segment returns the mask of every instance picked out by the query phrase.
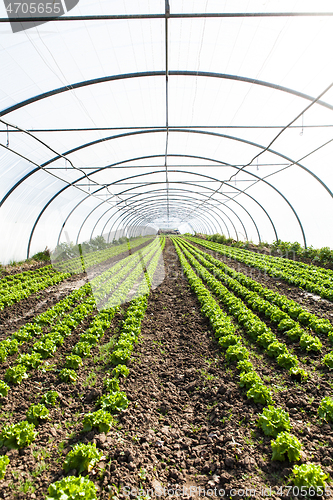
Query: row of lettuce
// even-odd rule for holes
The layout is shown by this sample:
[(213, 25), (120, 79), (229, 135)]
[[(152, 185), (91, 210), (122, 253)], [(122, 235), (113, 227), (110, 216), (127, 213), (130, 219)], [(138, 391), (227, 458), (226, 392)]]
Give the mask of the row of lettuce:
[(324, 269), (316, 266), (294, 261), (293, 260), (259, 254), (248, 250), (235, 248), (193, 237), (186, 237), (187, 240), (200, 245), (219, 254), (250, 266), (259, 269), (268, 275), (276, 279), (280, 279), (307, 291), (318, 295), (327, 300), (333, 301), (333, 271), (329, 269)]
[[(251, 354), (234, 324), (229, 314), (240, 319), (240, 324), (249, 326), (257, 324), (255, 336), (260, 336), (268, 332), (261, 333), (265, 325), (257, 322), (252, 312), (237, 298), (224, 287), (190, 254), (180, 239), (173, 239), (181, 265), (190, 285), (201, 305), (201, 311), (208, 319), (221, 348), (225, 351), (225, 358), (227, 362), (236, 362), (239, 373), (239, 385), (246, 390), (246, 397), (264, 406), (262, 413), (259, 417), (258, 424), (266, 435), (271, 436), (272, 460), (288, 461), (293, 462), (300, 460), (303, 446), (296, 436), (290, 433), (291, 425), (289, 414), (284, 409), (277, 406), (273, 399), (273, 391), (262, 379), (256, 371), (250, 359)], [(296, 487), (303, 487), (314, 496), (323, 494), (328, 476), (318, 464), (307, 462), (300, 466), (294, 465), (291, 479)], [(333, 400), (326, 396), (320, 403), (318, 412), (320, 417), (325, 420), (333, 420)], [(209, 290), (211, 288), (228, 312), (228, 314), (223, 311)], [(284, 349), (277, 357), (288, 355)], [(290, 370), (298, 369), (298, 365), (294, 363)]]
[(210, 241), (226, 245), (230, 245), (233, 247), (248, 249), (249, 247), (260, 252), (265, 249), (272, 253), (273, 255), (284, 256), (287, 258), (291, 258), (295, 259), (296, 256), (301, 259), (308, 259), (314, 262), (325, 264), (333, 264), (333, 250), (328, 247), (314, 248), (312, 245), (305, 248), (298, 242), (290, 242), (279, 239), (270, 244), (266, 242), (260, 242), (259, 244), (255, 244), (251, 241), (236, 241), (231, 238), (228, 238), (224, 235), (219, 233), (211, 235), (202, 235), (202, 237)]
[[(278, 331), (290, 342), (298, 342), (301, 349), (307, 353), (318, 353), (322, 351), (323, 345), (318, 335), (327, 336), (329, 341), (333, 343), (333, 328), (330, 322), (308, 312), (297, 303), (280, 294), (265, 287), (243, 274), (234, 270), (219, 260), (191, 245), (186, 242), (181, 243), (192, 260), (197, 258), (200, 272), (204, 274), (213, 290), (228, 309), (229, 313), (237, 319), (251, 339), (255, 341), (266, 350), (269, 356), (276, 358), (279, 365), (290, 370), (291, 375), (297, 375), (304, 379), (308, 376), (304, 371), (298, 368), (298, 360), (296, 356), (289, 353), (285, 343), (278, 342), (277, 337), (265, 323), (266, 320), (276, 326)], [(330, 349), (321, 360), (322, 367), (333, 369), (333, 353)], [(266, 318), (263, 322), (256, 314), (261, 314)]]
[(83, 271), (106, 261), (111, 258), (126, 252), (130, 253), (138, 247), (146, 243), (147, 244), (151, 241), (151, 237), (142, 237), (118, 246), (112, 246), (106, 249), (94, 252), (66, 261), (60, 261), (53, 266), (49, 265), (34, 271), (26, 271), (5, 277), (0, 280), (0, 310), (12, 305), (36, 293), (54, 285), (58, 284), (74, 274), (82, 273)]
[[(77, 370), (83, 365), (83, 358), (90, 356), (90, 350), (98, 344), (111, 324), (113, 318), (135, 283), (139, 283), (134, 297), (129, 304), (122, 323), (120, 334), (109, 357), (110, 361), (114, 367), (111, 374), (107, 374), (103, 381), (104, 393), (96, 402), (96, 411), (86, 414), (83, 418), (83, 432), (89, 431), (93, 428), (98, 428), (100, 432), (108, 432), (114, 420), (113, 415), (128, 407), (128, 401), (125, 393), (119, 389), (119, 378), (130, 374), (126, 364), (130, 358), (132, 350), (140, 335), (141, 325), (147, 306), (147, 300), (153, 277), (160, 259), (165, 239), (153, 243), (136, 265), (138, 255), (130, 257), (127, 268), (133, 268), (112, 296), (112, 305), (98, 312), (65, 359), (64, 366), (58, 370), (60, 381), (74, 384), (77, 379)], [(49, 418), (49, 407), (56, 404), (58, 395), (55, 391), (47, 391), (41, 398), (41, 402), (30, 406), (26, 415), (26, 420), (12, 425), (4, 425), (0, 434), (0, 445), (9, 448), (21, 448), (32, 443), (37, 437), (36, 426)], [(63, 465), (65, 472), (74, 469), (80, 474), (85, 471), (90, 471), (101, 458), (102, 453), (97, 450), (94, 444), (77, 443), (68, 454)], [(48, 498), (61, 498), (58, 496), (70, 494), (81, 495), (85, 498), (96, 498), (96, 487), (88, 478), (71, 476), (50, 485)], [(12, 384), (18, 384), (27, 376), (27, 372), (39, 368), (43, 359), (47, 359), (54, 355), (54, 351), (44, 350), (40, 352), (34, 350), (35, 343), (30, 353), (20, 355), (17, 359), (16, 367), (24, 367), (23, 376), (7, 379)], [(66, 315), (66, 319), (75, 318), (70, 330), (62, 331), (64, 340), (83, 320), (86, 315), (79, 318), (75, 315), (77, 307)], [(4, 477), (9, 458), (5, 455), (0, 458), (0, 478)], [(78, 291), (83, 298), (87, 292), (87, 284), (68, 298), (73, 305), (78, 298)], [(10, 387), (5, 382), (0, 381), (0, 394), (6, 396)], [(93, 298), (89, 293), (83, 303), (93, 306), (88, 315), (95, 307)], [(112, 278), (114, 282), (119, 281), (119, 273)], [(63, 301), (63, 305), (68, 309), (69, 301)], [(15, 367), (10, 367), (6, 373)]]

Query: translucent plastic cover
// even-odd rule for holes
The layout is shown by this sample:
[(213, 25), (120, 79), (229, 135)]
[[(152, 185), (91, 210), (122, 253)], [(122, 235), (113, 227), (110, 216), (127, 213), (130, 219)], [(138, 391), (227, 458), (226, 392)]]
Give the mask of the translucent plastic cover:
[(1, 66), (0, 101), (0, 263), (23, 259), (49, 246), (52, 250), (62, 243), (81, 244), (102, 235), (113, 242), (115, 235), (146, 236), (164, 228), (195, 233), (222, 233), (237, 240), (272, 241), (278, 238), (316, 247), (333, 245), (332, 231), (333, 81), (330, 52), (333, 42), (333, 10), (331, 1), (244, 0), (94, 1), (62, 2), (64, 13), (42, 22), (31, 11), (31, 2), (25, 2), (30, 25), (11, 18), (7, 1), (0, 4), (0, 46)]

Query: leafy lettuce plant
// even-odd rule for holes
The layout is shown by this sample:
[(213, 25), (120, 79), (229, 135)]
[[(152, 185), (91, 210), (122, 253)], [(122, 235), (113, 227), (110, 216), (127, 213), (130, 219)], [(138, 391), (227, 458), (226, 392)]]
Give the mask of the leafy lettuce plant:
[(317, 352), (321, 351), (322, 347), (322, 343), (320, 342), (319, 338), (306, 333), (303, 333), (300, 338), (300, 347), (308, 352), (313, 351), (313, 352)]
[(48, 420), (49, 418), (49, 410), (42, 404), (38, 404), (34, 405), (34, 404), (29, 407), (29, 408), (26, 415), (27, 419), (28, 422), (33, 423), (36, 427), (40, 422), (41, 421)]
[(77, 379), (77, 374), (74, 370), (66, 368), (65, 368), (61, 370), (59, 374), (59, 377), (62, 381), (70, 383), (75, 383)]
[(91, 344), (90, 344), (87, 342), (82, 342), (80, 341), (73, 347), (72, 352), (75, 355), (82, 357), (86, 357), (90, 356)]
[(333, 369), (333, 352), (329, 352), (322, 358), (321, 363), (330, 369), (330, 370)]
[(7, 466), (10, 462), (10, 460), (7, 455), (2, 455), (4, 456), (0, 456), (0, 480), (4, 479), (6, 471)]
[(10, 367), (6, 370), (5, 375), (5, 380), (13, 384), (19, 384), (23, 381), (21, 380), (28, 378), (27, 369), (24, 365), (15, 365), (17, 366)]
[(122, 391), (103, 395), (98, 399), (97, 404), (100, 408), (106, 411), (113, 413), (122, 411), (128, 407), (128, 400), (126, 394)]
[(30, 445), (35, 439), (37, 435), (34, 424), (26, 421), (22, 421), (18, 423), (10, 425), (4, 425), (0, 434), (0, 446), (5, 446), (10, 449), (15, 449), (24, 447)]
[(63, 469), (67, 472), (74, 469), (80, 474), (84, 471), (90, 472), (99, 461), (100, 461), (103, 454), (97, 450), (95, 443), (90, 443), (86, 444), (82, 443), (77, 443), (67, 455), (63, 465)]
[(307, 372), (303, 369), (297, 366), (296, 366), (289, 368), (289, 372), (292, 378), (295, 378), (296, 380), (303, 381), (307, 380), (308, 376), (309, 376)]
[(293, 435), (287, 432), (281, 432), (277, 437), (275, 441), (271, 441), (272, 452), (272, 460), (285, 461), (286, 455), (287, 455), (289, 461), (293, 461), (300, 460), (300, 454), (302, 446), (298, 439)]
[(117, 365), (121, 364), (125, 365), (130, 358), (131, 354), (131, 353), (130, 349), (126, 348), (124, 349), (116, 349), (112, 354), (110, 360), (112, 364)]
[(82, 359), (81, 357), (73, 354), (66, 356), (65, 361), (65, 365), (64, 363), (65, 368), (78, 369), (83, 364)]
[(257, 338), (257, 343), (261, 346), (265, 348), (266, 348), (272, 343), (277, 340), (276, 336), (272, 333), (274, 332), (268, 331), (270, 332), (264, 333)]
[(103, 382), (104, 387), (107, 392), (118, 392), (119, 390), (119, 383), (117, 378), (105, 378)]
[(327, 396), (328, 397), (324, 397), (320, 403), (318, 410), (318, 413), (319, 417), (326, 421), (333, 421), (333, 400), (331, 397)]
[(294, 485), (300, 488), (307, 488), (310, 494), (312, 490), (312, 497), (316, 494), (318, 488), (325, 488), (326, 484), (325, 480), (329, 479), (329, 474), (324, 473), (319, 465), (312, 463), (307, 463), (300, 466), (295, 465), (292, 472), (293, 473), (292, 480)]
[(98, 428), (100, 433), (107, 433), (115, 422), (113, 416), (108, 412), (104, 410), (100, 409), (96, 411), (85, 415), (84, 414), (83, 423), (83, 431), (88, 432), (94, 428)]
[(277, 357), (277, 361), (278, 365), (284, 368), (289, 369), (298, 365), (299, 362), (297, 356), (293, 355), (288, 352), (286, 352), (281, 354)]
[(0, 396), (4, 397), (7, 396), (8, 392), (10, 388), (4, 381), (0, 380)]
[(274, 402), (272, 400), (272, 398), (271, 391), (263, 384), (259, 382), (255, 382), (251, 387), (247, 393), (247, 397), (253, 399), (255, 403), (258, 403), (263, 405)]
[(281, 408), (270, 405), (266, 408), (264, 408), (262, 413), (259, 417), (258, 422), (258, 426), (263, 430), (264, 434), (269, 436), (276, 437), (280, 432), (285, 431), (290, 431), (291, 427), (289, 415), (286, 411)]
[(129, 368), (126, 366), (121, 364), (119, 365), (118, 365), (112, 370), (112, 374), (115, 378), (119, 378), (121, 377), (126, 378), (129, 374)]
[(93, 482), (86, 477), (82, 477), (68, 476), (59, 481), (51, 484), (48, 489), (48, 493), (44, 500), (97, 500), (96, 491), (96, 487)]
[(241, 373), (240, 378), (239, 386), (242, 387), (246, 387), (244, 388), (249, 389), (253, 384), (262, 382), (260, 377), (256, 372), (252, 371), (249, 372), (247, 372)]
[(24, 354), (20, 354), (17, 358), (17, 364), (20, 364), (26, 366), (28, 370), (32, 369), (36, 369), (41, 363), (41, 361), (42, 357), (40, 353), (36, 352), (33, 351), (30, 355), (29, 353)]
[(281, 343), (276, 340), (267, 346), (267, 353), (270, 357), (277, 358), (282, 354), (288, 353), (287, 352), (287, 348), (285, 344), (283, 343)]
[(44, 394), (43, 395), (41, 399), (42, 403), (52, 406), (55, 406), (56, 404), (57, 399), (59, 396), (57, 392), (52, 390), (51, 390), (49, 391), (48, 391)]
[(250, 361), (246, 360), (240, 360), (237, 365), (237, 369), (241, 371), (241, 373), (247, 373), (253, 371), (254, 371), (254, 367), (252, 363)]
[(40, 353), (43, 359), (46, 359), (52, 357), (55, 353), (57, 349), (57, 346), (55, 342), (48, 338), (46, 338), (46, 339), (38, 341), (33, 344), (33, 351)]
[(248, 359), (249, 355), (247, 348), (239, 344), (235, 344), (237, 345), (233, 345), (229, 346), (226, 352), (226, 359), (230, 361), (243, 360), (244, 360)]
[(227, 335), (223, 337), (220, 337), (218, 342), (221, 348), (223, 349), (227, 349), (229, 346), (239, 344), (241, 340), (239, 336), (232, 334), (231, 335)]

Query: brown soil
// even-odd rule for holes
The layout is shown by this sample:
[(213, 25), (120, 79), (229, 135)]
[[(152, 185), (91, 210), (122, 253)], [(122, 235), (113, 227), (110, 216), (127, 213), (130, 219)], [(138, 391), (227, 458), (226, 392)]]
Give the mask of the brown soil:
[[(256, 497), (262, 497), (261, 488), (271, 486), (275, 500), (284, 496), (275, 494), (276, 485), (281, 485), (290, 474), (293, 465), (288, 462), (271, 462), (270, 440), (256, 426), (256, 418), (263, 408), (246, 400), (245, 391), (239, 388), (236, 365), (228, 365), (209, 328), (207, 320), (202, 317), (199, 304), (182, 273), (174, 248), (168, 239), (165, 251), (165, 280), (150, 295), (147, 309), (142, 325), (142, 338), (135, 348), (129, 365), (130, 374), (121, 387), (126, 393), (130, 403), (128, 409), (118, 416), (119, 424), (106, 435), (96, 432), (82, 433), (82, 415), (95, 409), (96, 398), (103, 392), (102, 379), (111, 368), (107, 363), (107, 358), (96, 346), (92, 357), (84, 359), (84, 367), (78, 370), (79, 380), (74, 386), (60, 383), (56, 370), (43, 373), (36, 371), (20, 386), (13, 387), (2, 403), (0, 418), (2, 423), (17, 422), (24, 419), (29, 404), (40, 402), (40, 393), (53, 388), (61, 394), (59, 406), (51, 410), (51, 421), (38, 427), (39, 434), (34, 444), (20, 451), (1, 449), (1, 453), (7, 453), (11, 461), (1, 485), (0, 498), (43, 499), (50, 483), (64, 476), (62, 465), (71, 445), (76, 441), (95, 442), (105, 457), (89, 475), (98, 487), (100, 499), (109, 499), (111, 494), (123, 499), (125, 486), (136, 488), (181, 487), (189, 488), (222, 489), (230, 496), (230, 489), (256, 488)], [(332, 425), (319, 423), (316, 413), (320, 400), (332, 392), (329, 376), (321, 377), (315, 371), (310, 382), (297, 385), (271, 360), (254, 348), (252, 360), (260, 374), (274, 389), (274, 401), (289, 411), (294, 433), (303, 444), (302, 462), (309, 460), (322, 465), (323, 470), (332, 473), (331, 447), (333, 443)], [(73, 334), (50, 361), (61, 369), (64, 356), (78, 340), (79, 333), (88, 326), (88, 319)], [(103, 339), (104, 345), (118, 334), (122, 316), (119, 312)], [(21, 491), (26, 480), (33, 482), (35, 493)], [(191, 498), (198, 498), (198, 492), (191, 491)], [(2, 365), (0, 371), (1, 378), (7, 365)]]

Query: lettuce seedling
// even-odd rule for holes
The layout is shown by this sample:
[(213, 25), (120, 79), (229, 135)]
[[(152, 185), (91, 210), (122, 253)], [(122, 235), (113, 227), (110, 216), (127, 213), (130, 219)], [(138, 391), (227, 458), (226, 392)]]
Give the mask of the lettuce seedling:
[(6, 339), (2, 341), (1, 342), (0, 344), (5, 348), (8, 354), (8, 355), (12, 355), (18, 352), (19, 342), (14, 338), (12, 339)]
[(322, 343), (320, 341), (318, 337), (313, 336), (306, 333), (303, 333), (300, 338), (300, 347), (308, 352), (313, 351), (313, 352), (317, 352), (321, 351), (322, 347)]
[(10, 388), (4, 381), (0, 380), (0, 396), (4, 397), (7, 396), (8, 392)]
[(250, 361), (246, 360), (242, 360), (237, 363), (237, 369), (241, 371), (241, 373), (247, 373), (253, 371), (254, 371), (254, 367), (252, 363)]
[(35, 439), (38, 433), (34, 430), (35, 428), (34, 424), (26, 421), (22, 421), (18, 423), (10, 425), (4, 425), (0, 434), (0, 447), (5, 446), (10, 449), (15, 449), (24, 447), (30, 445)]
[(61, 370), (59, 374), (59, 377), (62, 381), (70, 383), (75, 383), (77, 379), (77, 375), (75, 371), (71, 369), (65, 368)]
[(41, 363), (42, 358), (41, 354), (33, 351), (30, 355), (29, 353), (24, 354), (20, 354), (17, 358), (17, 364), (25, 365), (28, 370), (32, 369), (36, 369)]
[(218, 342), (221, 348), (223, 349), (227, 349), (229, 346), (239, 344), (241, 341), (240, 337), (236, 335), (230, 334), (232, 335), (227, 335), (223, 337), (220, 337)]
[(108, 411), (112, 413), (119, 412), (127, 408), (129, 403), (125, 393), (122, 391), (115, 393), (110, 393), (102, 396), (98, 399), (97, 404), (102, 410)]
[(247, 349), (243, 346), (239, 344), (235, 344), (237, 345), (232, 345), (227, 349), (226, 354), (226, 359), (230, 361), (243, 360), (247, 359), (249, 357), (249, 353)]
[(72, 352), (73, 354), (82, 357), (86, 357), (90, 356), (91, 345), (87, 342), (79, 342), (73, 347)]
[(266, 348), (273, 342), (277, 340), (276, 336), (273, 334), (274, 333), (270, 331), (261, 335), (257, 338), (257, 343), (261, 346), (265, 348)]
[(111, 363), (116, 365), (121, 364), (126, 364), (128, 360), (129, 360), (131, 355), (131, 351), (128, 349), (116, 349), (112, 354), (110, 359)]
[(94, 412), (86, 414), (83, 419), (83, 431), (88, 432), (94, 428), (98, 428), (100, 433), (107, 433), (115, 422), (113, 416), (108, 412), (101, 409)]
[(97, 500), (96, 491), (96, 487), (93, 482), (86, 477), (79, 476), (81, 477), (68, 476), (59, 481), (51, 484), (48, 489), (48, 495), (46, 495), (45, 500)]
[(67, 472), (70, 470), (75, 469), (79, 474), (85, 471), (90, 472), (94, 467), (101, 459), (103, 453), (98, 451), (95, 443), (90, 443), (86, 444), (82, 443), (77, 443), (67, 455), (65, 461), (63, 465), (63, 469)]
[(300, 488), (309, 488), (309, 494), (311, 490), (313, 497), (316, 493), (318, 488), (325, 488), (326, 484), (325, 480), (329, 479), (329, 474), (324, 473), (319, 465), (312, 463), (307, 463), (300, 466), (295, 465), (292, 472), (293, 472), (292, 480), (294, 485)]
[(327, 396), (328, 397), (324, 397), (320, 403), (318, 410), (318, 413), (319, 417), (326, 421), (333, 421), (333, 400), (331, 397)]
[(321, 361), (323, 365), (324, 365), (330, 369), (330, 370), (333, 369), (333, 352), (330, 352), (324, 356)]
[(239, 386), (248, 389), (254, 384), (258, 382), (258, 383), (262, 382), (260, 377), (256, 372), (252, 371), (251, 372), (247, 372), (241, 373), (240, 378)]
[(272, 460), (285, 461), (285, 455), (287, 455), (289, 461), (293, 461), (300, 460), (300, 454), (302, 446), (298, 439), (293, 435), (287, 432), (281, 432), (277, 437), (275, 441), (271, 441), (272, 452)]
[(0, 456), (0, 480), (4, 479), (6, 471), (7, 466), (10, 462), (10, 460), (7, 455), (2, 455), (4, 456)]
[(41, 421), (48, 420), (49, 418), (49, 410), (42, 404), (38, 404), (34, 405), (34, 404), (29, 407), (29, 408), (26, 415), (27, 419), (28, 422), (33, 423), (36, 427), (40, 422)]
[(283, 332), (291, 329), (294, 328), (297, 324), (295, 321), (289, 318), (285, 318), (287, 319), (282, 319), (279, 323), (277, 329), (278, 327), (278, 330)]
[(46, 338), (46, 339), (38, 341), (33, 344), (33, 351), (40, 353), (43, 359), (46, 359), (52, 357), (55, 353), (57, 349), (57, 344), (48, 338)]
[(89, 344), (93, 346), (97, 344), (99, 340), (99, 338), (98, 336), (91, 333), (85, 332), (86, 333), (82, 333), (80, 337), (80, 341), (89, 343)]
[(117, 365), (112, 371), (112, 375), (117, 378), (122, 377), (126, 378), (129, 374), (129, 369), (125, 365), (119, 364), (121, 365)]
[(10, 367), (6, 370), (5, 375), (5, 380), (13, 384), (19, 384), (23, 381), (21, 380), (28, 378), (27, 369), (24, 365), (15, 365), (17, 366)]
[(117, 378), (106, 378), (108, 379), (104, 379), (103, 383), (104, 387), (107, 392), (118, 392), (119, 390), (119, 383)]
[(258, 403), (263, 405), (274, 402), (272, 400), (272, 396), (270, 390), (264, 384), (257, 382), (253, 384), (247, 393), (247, 397), (253, 399), (255, 403)]
[(290, 431), (291, 427), (289, 415), (286, 411), (281, 408), (269, 405), (268, 407), (263, 409), (263, 413), (259, 417), (258, 422), (258, 426), (263, 430), (264, 434), (269, 436), (276, 437), (280, 432), (285, 431)]
[(277, 361), (278, 365), (284, 368), (289, 369), (298, 365), (299, 362), (297, 356), (291, 354), (291, 353), (288, 352), (280, 354), (277, 358)]
[(289, 372), (292, 378), (294, 378), (297, 380), (303, 381), (307, 380), (308, 376), (309, 376), (307, 372), (303, 369), (299, 367), (296, 366), (289, 369)]
[(288, 352), (287, 349), (286, 345), (275, 340), (275, 341), (268, 345), (267, 348), (267, 353), (270, 357), (277, 358), (282, 354), (286, 354)]
[(52, 406), (55, 406), (56, 404), (57, 399), (59, 396), (59, 394), (55, 391), (52, 390), (48, 391), (43, 395), (41, 399), (42, 403)]
[(66, 356), (64, 365), (66, 368), (77, 369), (83, 364), (82, 359), (81, 357), (73, 354)]

